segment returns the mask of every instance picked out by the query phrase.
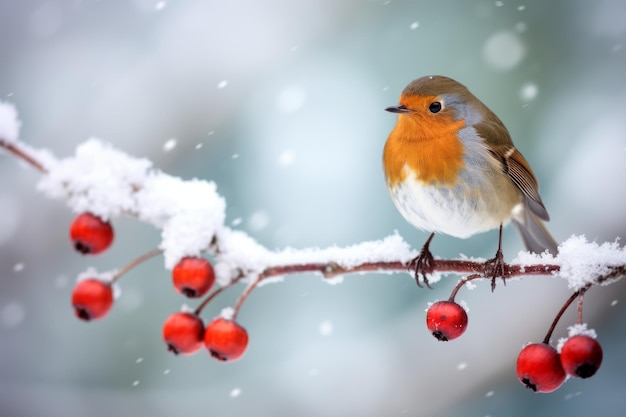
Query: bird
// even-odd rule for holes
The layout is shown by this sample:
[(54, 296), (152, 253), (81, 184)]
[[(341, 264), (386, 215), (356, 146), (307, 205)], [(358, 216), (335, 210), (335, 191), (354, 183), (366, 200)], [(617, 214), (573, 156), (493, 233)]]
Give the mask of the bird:
[(398, 118), (386, 141), (383, 152), (383, 167), (388, 191), (396, 208), (408, 223), (430, 234), (419, 253), (408, 265), (420, 287), (420, 274), (425, 285), (430, 288), (428, 277), (434, 270), (434, 260), (429, 248), (435, 234), (440, 233), (459, 238), (467, 238), (475, 234), (499, 228), (498, 248), (495, 257), (485, 262), (485, 276), (491, 276), (491, 288), (495, 290), (496, 278), (505, 278), (505, 265), (502, 249), (502, 228), (510, 222), (515, 225), (527, 250), (536, 253), (547, 251), (556, 256), (559, 246), (543, 224), (550, 218), (540, 196), (538, 182), (528, 162), (514, 145), (508, 130), (500, 119), (462, 84), (451, 78), (439, 75), (432, 75), (419, 78), (409, 83), (401, 93), (398, 105), (387, 107), (386, 111), (397, 114)]

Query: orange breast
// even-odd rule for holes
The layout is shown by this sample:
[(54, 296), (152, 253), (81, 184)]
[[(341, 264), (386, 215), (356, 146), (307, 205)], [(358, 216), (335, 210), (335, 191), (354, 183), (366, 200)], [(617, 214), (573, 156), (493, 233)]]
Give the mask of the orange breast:
[[(456, 181), (460, 171), (464, 166), (463, 158), (464, 150), (462, 143), (458, 138), (457, 133), (465, 124), (463, 120), (442, 119), (434, 117), (424, 120), (407, 115), (399, 115), (398, 122), (390, 134), (384, 149), (383, 162), (388, 185), (392, 187), (406, 180), (407, 175), (413, 172), (418, 180), (426, 184), (453, 185)], [(409, 173), (404, 167), (409, 167)]]

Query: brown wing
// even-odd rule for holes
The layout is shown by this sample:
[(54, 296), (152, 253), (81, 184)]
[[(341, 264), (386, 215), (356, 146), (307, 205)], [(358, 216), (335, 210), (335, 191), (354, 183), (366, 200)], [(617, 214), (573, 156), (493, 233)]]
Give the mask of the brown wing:
[(506, 152), (510, 154), (507, 160), (508, 169), (506, 172), (512, 180), (522, 191), (527, 198), (528, 205), (532, 212), (541, 219), (548, 221), (549, 216), (539, 194), (539, 188), (538, 183), (528, 163), (521, 153), (515, 147)]
[(496, 122), (484, 122), (475, 126), (477, 132), (490, 146), (490, 150), (496, 159), (501, 162), (503, 170), (515, 184), (524, 194), (529, 207), (533, 213), (541, 219), (548, 221), (549, 216), (539, 194), (539, 187), (535, 176), (527, 161), (523, 156), (514, 146), (507, 130), (500, 120), (492, 114), (493, 117)]

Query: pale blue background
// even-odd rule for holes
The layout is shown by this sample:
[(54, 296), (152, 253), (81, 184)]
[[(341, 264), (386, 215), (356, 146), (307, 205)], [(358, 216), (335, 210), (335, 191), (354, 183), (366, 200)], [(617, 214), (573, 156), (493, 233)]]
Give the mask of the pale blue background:
[[(415, 77), (437, 73), (461, 80), (500, 116), (541, 180), (543, 198), (552, 217), (549, 227), (559, 241), (577, 233), (602, 242), (625, 235), (626, 119), (626, 3), (618, 0), (502, 1), (247, 0), (229, 1), (156, 0), (0, 0), (0, 99), (15, 102), (23, 122), (22, 139), (64, 157), (91, 134), (131, 153), (152, 159), (157, 167), (177, 176), (213, 179), (228, 202), (228, 221), (243, 219), (240, 227), (271, 248), (340, 245), (381, 238), (397, 230), (417, 248), (427, 236), (406, 224), (388, 198), (381, 170), (381, 148), (396, 118), (382, 109), (396, 103), (401, 89)], [(515, 359), (523, 343), (541, 340), (553, 316), (570, 293), (562, 280), (530, 277), (490, 292), (486, 282), (458, 295), (469, 304), (470, 327), (462, 339), (448, 344), (437, 343), (424, 328), (426, 302), (447, 297), (456, 279), (448, 278), (431, 291), (418, 289), (407, 275), (350, 276), (339, 286), (328, 286), (315, 276), (298, 276), (254, 292), (239, 316), (252, 338), (246, 357), (234, 364), (216, 363), (204, 352), (187, 359), (167, 354), (160, 338), (161, 322), (185, 301), (174, 292), (160, 260), (153, 260), (121, 279), (122, 294), (109, 318), (89, 325), (74, 319), (68, 300), (76, 274), (92, 265), (104, 270), (117, 267), (158, 244), (158, 231), (125, 217), (114, 222), (118, 237), (111, 251), (98, 258), (84, 258), (73, 252), (66, 236), (72, 215), (61, 202), (47, 200), (35, 190), (38, 174), (4, 155), (0, 156), (0, 416), (206, 416), (590, 416), (624, 416), (626, 282), (588, 292), (585, 319), (598, 331), (606, 359), (598, 374), (588, 381), (569, 381), (553, 395), (532, 395), (515, 380)], [(463, 241), (438, 235), (431, 248), (439, 256), (493, 256), (497, 235), (492, 232)], [(522, 246), (512, 227), (505, 230), (505, 258), (512, 259)], [(236, 299), (239, 288), (230, 291), (204, 312), (207, 320)], [(575, 318), (569, 311), (554, 336), (561, 337)], [(520, 94), (530, 85), (538, 89), (532, 100)], [(166, 153), (162, 145), (174, 137), (178, 146)], [(320, 325), (330, 322), (333, 334), (322, 335)]]

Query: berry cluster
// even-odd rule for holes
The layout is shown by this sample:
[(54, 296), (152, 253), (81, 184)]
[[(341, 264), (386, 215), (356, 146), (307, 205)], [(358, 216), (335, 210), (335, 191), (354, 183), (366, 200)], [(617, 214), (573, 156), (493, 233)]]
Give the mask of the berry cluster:
[(585, 378), (593, 376), (601, 365), (603, 353), (600, 344), (593, 338), (587, 335), (576, 335), (567, 339), (559, 352), (547, 343), (533, 343), (524, 347), (517, 358), (517, 375), (522, 384), (533, 391), (545, 393), (552, 392), (561, 386), (567, 376)]
[[(208, 296), (194, 312), (177, 312), (169, 316), (164, 323), (162, 332), (164, 341), (169, 351), (175, 354), (188, 355), (195, 353), (204, 345), (213, 357), (221, 361), (231, 361), (240, 358), (245, 351), (248, 343), (248, 332), (233, 319), (237, 311), (233, 314), (233, 318), (216, 318), (205, 327), (200, 315), (203, 307), (225, 287)], [(123, 269), (107, 281), (92, 276), (78, 281), (72, 293), (72, 304), (77, 317), (86, 321), (99, 319), (105, 316), (112, 308), (114, 297), (112, 286), (121, 275), (137, 264), (161, 251), (153, 251)], [(215, 275), (212, 263), (201, 257), (184, 257), (172, 270), (173, 287), (180, 293), (189, 298), (202, 297), (210, 291), (215, 282)], [(114, 235), (111, 224), (90, 213), (82, 213), (75, 218), (70, 228), (70, 238), (76, 250), (83, 254), (99, 254), (111, 245)]]
[[(563, 306), (555, 318), (543, 342), (529, 344), (524, 347), (517, 358), (517, 376), (521, 383), (534, 392), (547, 393), (554, 391), (562, 385), (567, 376), (585, 378), (593, 376), (601, 365), (603, 353), (600, 344), (592, 337), (586, 334), (573, 334), (563, 343), (559, 353), (555, 348), (549, 345), (553, 330), (564, 312), (575, 299), (579, 297), (578, 316), (578, 324), (582, 326), (582, 311), (583, 297), (588, 286), (572, 295)], [(466, 330), (468, 323), (467, 313), (463, 307), (454, 301), (457, 292), (468, 280), (475, 279), (471, 276), (460, 281), (454, 289), (449, 299), (431, 304), (427, 310), (426, 319), (427, 328), (438, 341), (449, 341), (460, 337)]]
[(168, 317), (163, 326), (163, 338), (169, 351), (175, 354), (190, 355), (198, 351), (204, 345), (213, 357), (221, 361), (231, 361), (240, 358), (245, 351), (248, 343), (248, 335), (246, 330), (232, 319), (216, 318), (205, 327), (198, 314), (186, 312), (177, 312)]

